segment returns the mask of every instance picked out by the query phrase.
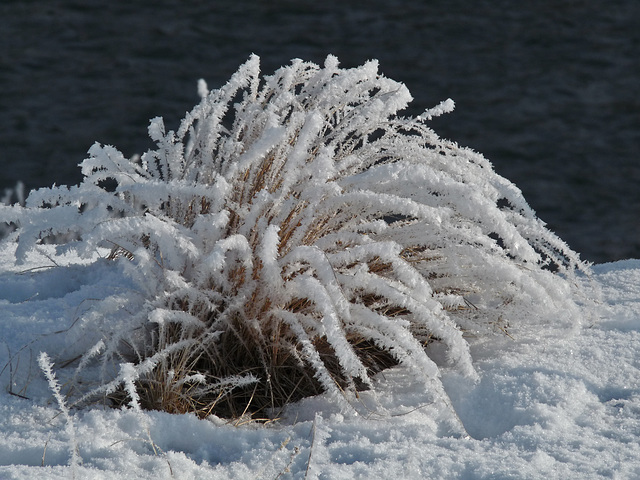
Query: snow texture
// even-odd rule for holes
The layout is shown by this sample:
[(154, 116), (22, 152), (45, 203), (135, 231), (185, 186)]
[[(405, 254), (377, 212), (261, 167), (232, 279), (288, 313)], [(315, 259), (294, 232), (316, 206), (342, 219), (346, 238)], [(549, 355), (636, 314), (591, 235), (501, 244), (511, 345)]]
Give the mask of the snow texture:
[(268, 425), (238, 424), (213, 417), (202, 421), (194, 416), (98, 407), (70, 410), (79, 464), (70, 465), (74, 440), (46, 381), (36, 366), (38, 352), (70, 348), (65, 332), (81, 311), (91, 310), (91, 304), (116, 292), (129, 280), (120, 272), (105, 264), (78, 265), (72, 256), (54, 266), (49, 259), (54, 253), (50, 245), (28, 255), (24, 266), (13, 266), (13, 250), (0, 252), (0, 337), (3, 343), (0, 355), (2, 390), (0, 397), (0, 479), (106, 479), (291, 478), (417, 478), (490, 479), (637, 478), (640, 474), (640, 373), (638, 363), (640, 340), (640, 259), (594, 266), (594, 282), (602, 288), (603, 302), (599, 308), (600, 320), (569, 331), (558, 325), (549, 325), (544, 332), (533, 330), (507, 336), (486, 336), (469, 339), (479, 380), (471, 383), (453, 369), (442, 369), (442, 380), (464, 430), (441, 404), (425, 402), (422, 388), (401, 365), (374, 377), (376, 399), (362, 391), (358, 416), (345, 416), (327, 395), (311, 397), (289, 407), (281, 419)]

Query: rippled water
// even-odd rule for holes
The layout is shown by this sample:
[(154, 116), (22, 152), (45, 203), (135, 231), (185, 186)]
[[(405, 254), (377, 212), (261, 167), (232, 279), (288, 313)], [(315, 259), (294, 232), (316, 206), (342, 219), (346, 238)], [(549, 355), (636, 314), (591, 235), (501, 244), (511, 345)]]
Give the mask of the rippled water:
[(640, 256), (640, 4), (637, 0), (545, 0), (531, 2), (442, 0), (430, 1), (375, 0), (366, 2), (246, 1), (103, 1), (5, 0), (0, 5), (0, 191), (22, 179), (29, 188), (80, 181), (77, 166), (94, 140), (114, 145), (128, 155), (149, 149), (146, 132), (148, 119), (162, 114), (171, 129), (197, 101), (196, 80), (205, 77), (210, 87), (220, 86), (253, 51), (260, 56), (266, 73), (296, 57), (321, 63), (328, 53), (335, 53), (346, 67), (377, 57), (383, 74), (407, 84), (415, 99), (410, 113), (417, 113), (451, 96), (457, 103), (456, 111), (432, 123), (437, 133), (481, 152), (494, 163), (496, 170), (517, 184), (540, 217), (586, 259), (598, 262)]

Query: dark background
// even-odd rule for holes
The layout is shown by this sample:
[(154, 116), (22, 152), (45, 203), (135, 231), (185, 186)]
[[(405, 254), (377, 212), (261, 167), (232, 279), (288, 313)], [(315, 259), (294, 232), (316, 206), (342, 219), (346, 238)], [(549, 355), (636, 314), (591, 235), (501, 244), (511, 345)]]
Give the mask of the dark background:
[(0, 4), (0, 194), (21, 179), (28, 189), (56, 184), (74, 184), (80, 182), (79, 164), (94, 141), (115, 145), (127, 156), (150, 149), (146, 128), (151, 117), (164, 116), (167, 128), (176, 128), (184, 113), (197, 103), (196, 81), (204, 77), (211, 89), (221, 86), (252, 51), (262, 57), (262, 71), (267, 74), (296, 57), (322, 64), (328, 52), (337, 55), (344, 67), (356, 66), (371, 58), (379, 58), (381, 73), (407, 85), (415, 99), (408, 114), (417, 114), (449, 97), (456, 101), (456, 111), (431, 122), (436, 133), (480, 152), (490, 159), (498, 172), (518, 185), (541, 218), (587, 260), (601, 262), (640, 256), (640, 0), (473, 1), (453, 0), (417, 1), (382, 0), (364, 1), (180, 1), (4, 0)]

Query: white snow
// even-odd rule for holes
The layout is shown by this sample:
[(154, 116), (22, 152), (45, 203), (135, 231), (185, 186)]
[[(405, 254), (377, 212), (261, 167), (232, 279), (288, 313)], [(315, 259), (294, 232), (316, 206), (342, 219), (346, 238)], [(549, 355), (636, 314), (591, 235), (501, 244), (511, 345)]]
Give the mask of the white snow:
[(400, 367), (374, 377), (376, 399), (364, 392), (355, 402), (360, 415), (346, 414), (327, 395), (306, 399), (284, 412), (280, 420), (266, 425), (247, 422), (238, 426), (217, 418), (201, 420), (191, 415), (108, 409), (99, 405), (81, 410), (71, 408), (69, 425), (36, 362), (40, 351), (70, 355), (76, 336), (93, 334), (73, 321), (91, 309), (91, 303), (126, 288), (129, 281), (111, 262), (78, 264), (78, 258), (67, 258), (75, 265), (52, 264), (43, 246), (38, 254), (31, 251), (24, 265), (14, 266), (13, 250), (5, 244), (0, 254), (0, 384), (0, 479), (148, 479), (403, 478), (490, 479), (640, 478), (640, 259), (594, 266), (594, 278), (604, 293), (598, 321), (585, 321), (579, 329), (568, 330), (565, 322), (516, 330), (507, 334), (468, 339), (480, 379), (476, 382), (442, 368), (443, 382), (450, 399), (425, 404), (424, 386)]
[[(636, 419), (639, 411), (635, 361), (639, 266), (635, 261), (599, 266), (590, 282), (589, 267), (538, 219), (515, 185), (495, 173), (485, 157), (437, 137), (422, 121), (453, 109), (450, 99), (415, 119), (395, 116), (412, 98), (404, 85), (379, 75), (375, 60), (355, 69), (338, 70), (336, 57), (328, 57), (324, 68), (297, 60), (259, 81), (259, 59), (253, 55), (221, 89), (211, 91), (201, 82), (202, 101), (187, 114), (176, 134), (159, 117), (150, 121), (149, 134), (159, 147), (129, 161), (115, 147), (94, 145), (82, 165), (83, 183), (32, 191), (22, 205), (8, 205), (11, 193), (2, 198), (0, 226), (11, 221), (19, 227), (0, 248), (0, 381), (6, 388), (0, 394), (0, 478), (452, 478), (627, 478), (639, 475)], [(221, 362), (229, 359), (205, 346), (242, 317), (268, 343), (274, 318), (293, 334), (278, 337), (306, 362), (328, 393), (288, 407), (266, 424), (243, 418), (235, 421), (145, 411), (139, 380), (175, 353), (196, 350)], [(257, 381), (265, 392), (272, 377), (257, 379), (242, 365), (209, 381), (215, 373), (187, 367), (184, 377), (169, 361), (164, 384), (225, 389)], [(371, 377), (346, 335), (369, 341), (391, 353), (402, 365)], [(349, 385), (342, 391), (313, 340), (325, 337)], [(129, 408), (111, 410), (95, 400), (122, 387), (131, 399)], [(163, 334), (167, 323), (180, 327), (180, 337)], [(353, 378), (359, 378), (369, 390), (357, 393)], [(300, 312), (291, 306), (299, 300), (309, 301)], [(386, 307), (407, 313), (383, 316)], [(555, 276), (542, 266), (558, 268)]]

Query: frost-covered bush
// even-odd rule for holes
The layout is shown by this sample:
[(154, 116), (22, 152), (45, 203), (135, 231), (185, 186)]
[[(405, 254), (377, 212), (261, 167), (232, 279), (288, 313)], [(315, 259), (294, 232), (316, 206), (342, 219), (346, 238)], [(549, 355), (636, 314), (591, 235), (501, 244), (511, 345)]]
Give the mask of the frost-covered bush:
[[(90, 333), (75, 371), (81, 402), (105, 395), (113, 402), (169, 411), (238, 416), (248, 412), (260, 415), (306, 396), (324, 392), (343, 402), (360, 389), (373, 389), (372, 374), (401, 363), (425, 384), (425, 394), (440, 394), (439, 368), (454, 368), (468, 377), (475, 375), (465, 335), (504, 330), (508, 325), (554, 318), (578, 319), (581, 311), (575, 300), (579, 284), (576, 270), (589, 270), (574, 252), (544, 226), (512, 183), (496, 174), (485, 157), (438, 137), (425, 122), (454, 108), (450, 99), (414, 119), (396, 115), (412, 99), (405, 86), (378, 74), (376, 61), (351, 69), (340, 69), (336, 58), (329, 55), (323, 67), (297, 60), (261, 80), (258, 57), (252, 56), (221, 89), (209, 92), (203, 81), (198, 85), (202, 101), (185, 117), (177, 131), (167, 131), (161, 118), (152, 119), (148, 131), (157, 148), (129, 161), (114, 147), (95, 144), (81, 165), (84, 179), (79, 186), (49, 188), (31, 192), (24, 207), (3, 207), (0, 213), (21, 226), (11, 237), (18, 240), (18, 260), (42, 241), (58, 241), (60, 252), (72, 249), (82, 256), (92, 256), (103, 247), (111, 249), (106, 261), (120, 263), (136, 287), (123, 295), (107, 297), (79, 323)], [(434, 344), (447, 355), (429, 356)], [(99, 370), (99, 384), (86, 383)]]
[[(24, 205), (25, 199), (25, 191), (24, 184), (18, 181), (14, 189), (6, 188), (3, 194), (0, 198), (0, 206), (8, 206), (13, 204)], [(0, 241), (12, 231), (15, 230), (16, 224), (5, 221), (0, 217)]]

